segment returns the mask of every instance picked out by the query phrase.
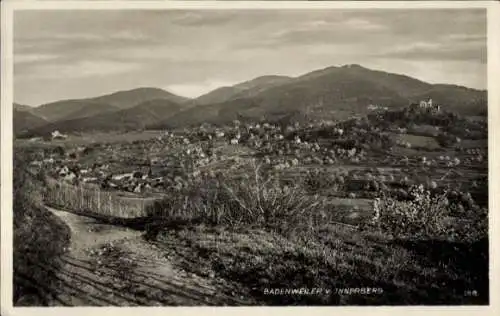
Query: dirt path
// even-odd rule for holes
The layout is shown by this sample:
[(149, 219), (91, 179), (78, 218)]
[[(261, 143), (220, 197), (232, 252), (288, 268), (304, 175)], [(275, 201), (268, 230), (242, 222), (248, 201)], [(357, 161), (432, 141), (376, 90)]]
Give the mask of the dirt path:
[(224, 294), (222, 286), (216, 280), (204, 278), (173, 267), (169, 261), (155, 245), (147, 242), (141, 237), (141, 232), (127, 228), (100, 223), (95, 219), (51, 208), (47, 208), (66, 223), (71, 228), (71, 246), (62, 258), (62, 267), (57, 270), (47, 267), (42, 268), (54, 271), (59, 282), (58, 288), (49, 290), (52, 295), (52, 306), (158, 306), (181, 305), (187, 306), (202, 305), (237, 305), (244, 304)]

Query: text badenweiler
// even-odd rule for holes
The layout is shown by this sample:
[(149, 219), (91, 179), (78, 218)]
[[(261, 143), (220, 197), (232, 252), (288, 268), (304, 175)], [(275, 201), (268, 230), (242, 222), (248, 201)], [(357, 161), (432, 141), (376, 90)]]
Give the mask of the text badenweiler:
[(378, 288), (362, 287), (360, 288), (337, 288), (333, 289), (319, 288), (264, 288), (264, 295), (327, 295), (331, 294), (348, 295), (359, 295), (382, 294), (384, 289)]

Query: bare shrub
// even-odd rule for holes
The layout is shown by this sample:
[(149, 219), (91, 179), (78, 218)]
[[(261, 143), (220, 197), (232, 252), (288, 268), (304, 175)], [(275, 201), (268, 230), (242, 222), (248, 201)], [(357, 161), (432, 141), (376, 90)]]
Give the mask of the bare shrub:
[(324, 214), (317, 210), (322, 210), (325, 203), (323, 197), (308, 195), (300, 184), (282, 185), (276, 180), (263, 174), (260, 170), (260, 166), (253, 164), (253, 174), (237, 180), (222, 175), (212, 176), (208, 175), (200, 176), (197, 181), (190, 181), (187, 186), (171, 191), (168, 197), (153, 204), (149, 211), (150, 216), (165, 218), (178, 218), (199, 221), (214, 225), (223, 224), (233, 226), (263, 225), (273, 229), (280, 230), (293, 227), (298, 229), (305, 228), (311, 229), (316, 227)]

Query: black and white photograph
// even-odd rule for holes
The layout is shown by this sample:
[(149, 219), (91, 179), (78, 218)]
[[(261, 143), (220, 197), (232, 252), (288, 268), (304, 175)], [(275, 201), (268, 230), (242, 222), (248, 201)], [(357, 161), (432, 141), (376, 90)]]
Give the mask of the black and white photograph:
[[(227, 2), (204, 5), (190, 1), (188, 6), (136, 7), (92, 8), (16, 9), (12, 4), (11, 21), (12, 79), (7, 106), (2, 91), (2, 125), (11, 114), (12, 156), (5, 158), (6, 145), (2, 144), (2, 164), (10, 158), (13, 170), (2, 167), (2, 190), (12, 187), (11, 209), (6, 209), (2, 194), (2, 217), (12, 237), (10, 285), (12, 307), (284, 306), (489, 306), (492, 300), (490, 259), (491, 251), (488, 131), (493, 128), (488, 104), (489, 62), (488, 5), (472, 7), (354, 6), (232, 6)], [(2, 273), (2, 293), (7, 281)]]

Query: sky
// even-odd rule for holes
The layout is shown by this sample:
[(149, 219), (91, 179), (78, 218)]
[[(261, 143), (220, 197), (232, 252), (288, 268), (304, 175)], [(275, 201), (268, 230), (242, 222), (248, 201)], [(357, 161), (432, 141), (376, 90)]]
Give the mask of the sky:
[(296, 76), (325, 67), (358, 64), (369, 68), (404, 74), (432, 83), (457, 84), (479, 89), (486, 89), (486, 46), (486, 11), (482, 9), (368, 9), (346, 10), (342, 9), (234, 10), (199, 10), (172, 9), (168, 10), (94, 10), (16, 11), (14, 17), (14, 101), (33, 106), (64, 99), (93, 97), (117, 91), (142, 87), (158, 87), (186, 97), (196, 97), (221, 86), (228, 86), (264, 75), (281, 75)]

